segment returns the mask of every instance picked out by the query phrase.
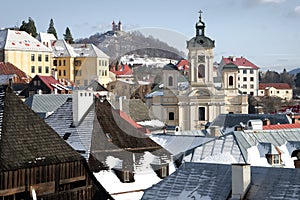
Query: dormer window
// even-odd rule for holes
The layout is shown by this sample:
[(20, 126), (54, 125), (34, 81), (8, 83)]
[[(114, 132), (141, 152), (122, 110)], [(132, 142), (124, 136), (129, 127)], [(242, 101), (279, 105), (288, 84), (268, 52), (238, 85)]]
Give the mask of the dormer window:
[(279, 154), (266, 154), (266, 156), (267, 160), (270, 165), (280, 165), (281, 163), (281, 155)]

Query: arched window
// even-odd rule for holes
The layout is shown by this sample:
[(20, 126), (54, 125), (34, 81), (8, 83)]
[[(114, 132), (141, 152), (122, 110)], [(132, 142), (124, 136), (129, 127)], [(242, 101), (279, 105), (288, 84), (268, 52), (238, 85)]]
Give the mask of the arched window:
[(229, 86), (233, 86), (233, 76), (229, 76)]
[(198, 78), (204, 78), (205, 76), (205, 66), (202, 64), (201, 63), (198, 67)]
[(168, 79), (168, 86), (173, 86), (173, 77), (171, 75)]

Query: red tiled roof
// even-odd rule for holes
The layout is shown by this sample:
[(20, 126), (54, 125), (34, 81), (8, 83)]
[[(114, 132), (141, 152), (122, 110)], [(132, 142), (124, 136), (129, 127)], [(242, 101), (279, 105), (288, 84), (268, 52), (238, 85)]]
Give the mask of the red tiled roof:
[(53, 76), (47, 76), (37, 75), (42, 82), (45, 83), (46, 86), (50, 89), (51, 89), (51, 91), (53, 90), (53, 86), (50, 85), (53, 84), (57, 84), (61, 85), (60, 84)]
[(178, 70), (188, 70), (189, 68), (189, 64), (188, 60), (182, 59), (177, 63), (177, 66)]
[(295, 129), (300, 128), (300, 123), (296, 123), (292, 124), (281, 124), (269, 125), (263, 126), (263, 130), (273, 130), (288, 129)]
[(259, 85), (259, 89), (262, 90), (263, 90), (268, 87), (273, 87), (277, 89), (292, 89), (289, 84), (285, 83), (260, 83)]
[(118, 110), (119, 113), (121, 117), (129, 123), (134, 127), (140, 130), (145, 133), (149, 133), (151, 132), (147, 129), (144, 129), (141, 125), (137, 124), (137, 122), (132, 119), (132, 118), (122, 111)]
[(238, 58), (239, 57), (229, 57), (227, 58), (223, 57), (222, 59), (224, 60), (225, 64), (233, 63), (234, 64), (238, 66), (238, 67), (240, 66), (251, 67), (253, 69), (259, 69), (259, 67), (248, 60), (246, 58), (242, 57)]
[(124, 75), (132, 75), (133, 73), (132, 69), (126, 64), (124, 65), (119, 65), (117, 71), (115, 66), (111, 67), (110, 71), (117, 75), (117, 76)]
[(14, 83), (27, 83), (29, 82), (31, 78), (24, 72), (18, 68), (14, 65), (8, 62), (4, 63), (5, 62), (0, 62), (0, 74), (3, 75), (11, 75), (15, 74), (16, 76), (16, 78), (14, 78)]

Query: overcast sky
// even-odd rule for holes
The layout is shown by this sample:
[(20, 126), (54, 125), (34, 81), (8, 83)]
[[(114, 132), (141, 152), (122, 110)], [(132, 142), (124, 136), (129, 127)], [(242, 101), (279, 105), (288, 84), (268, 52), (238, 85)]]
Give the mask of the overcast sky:
[(125, 31), (134, 30), (142, 30), (168, 41), (167, 42), (181, 50), (185, 49), (186, 41), (195, 35), (195, 24), (198, 19), (198, 11), (203, 10), (202, 18), (206, 24), (206, 35), (216, 41), (215, 56), (215, 61), (219, 62), (222, 56), (228, 56), (232, 55), (245, 57), (265, 70), (270, 69), (281, 71), (284, 67), (289, 70), (300, 66), (300, 0), (184, 0), (105, 0), (74, 0), (70, 1), (54, 0), (50, 1), (32, 0), (23, 1), (6, 1), (2, 3), (0, 27), (7, 27), (20, 26), (23, 20), (27, 21), (29, 16), (33, 18), (39, 32), (46, 32), (48, 28), (50, 19), (53, 18), (55, 27), (61, 39), (67, 26), (71, 29), (74, 39), (87, 37), (98, 32), (102, 33), (111, 29), (111, 24), (114, 19), (117, 23), (121, 19)]

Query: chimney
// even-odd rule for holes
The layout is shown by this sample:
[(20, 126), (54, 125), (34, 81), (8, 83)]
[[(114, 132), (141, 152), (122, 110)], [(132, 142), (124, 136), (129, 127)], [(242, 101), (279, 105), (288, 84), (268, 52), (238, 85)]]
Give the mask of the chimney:
[(232, 164), (232, 194), (231, 199), (239, 200), (243, 199), (248, 190), (250, 186), (251, 180), (251, 168), (249, 164)]
[(123, 102), (126, 98), (126, 96), (120, 96), (119, 99), (119, 110), (122, 111), (123, 111)]
[(218, 126), (213, 126), (209, 127), (210, 131), (210, 135), (214, 137), (220, 137), (221, 135), (220, 134), (220, 130)]
[(89, 109), (92, 104), (93, 104), (94, 100), (94, 96), (92, 91), (84, 90), (74, 90), (72, 96), (72, 101), (73, 119), (74, 125), (77, 126), (81, 120), (82, 118)]
[(266, 117), (263, 121), (263, 125), (266, 126), (267, 126), (271, 125), (270, 120), (267, 118)]

